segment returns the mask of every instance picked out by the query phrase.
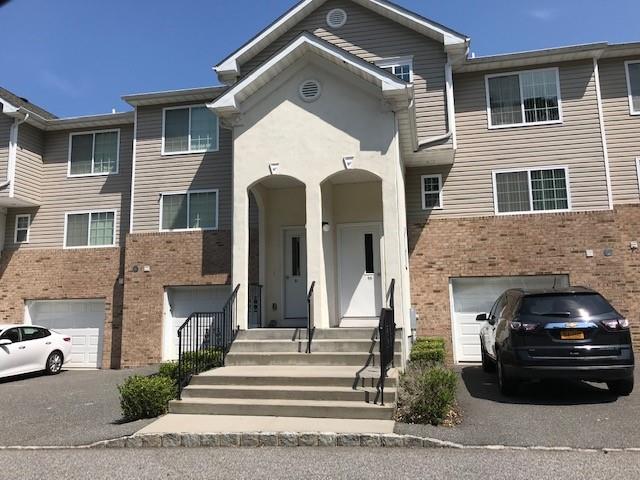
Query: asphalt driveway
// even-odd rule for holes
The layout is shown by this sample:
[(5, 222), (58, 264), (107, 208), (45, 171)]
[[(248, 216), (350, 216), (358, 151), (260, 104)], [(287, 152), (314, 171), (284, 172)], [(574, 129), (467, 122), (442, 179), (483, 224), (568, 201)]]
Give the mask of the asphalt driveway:
[(0, 425), (2, 429), (0, 436), (0, 445), (6, 446), (63, 445), (80, 445), (124, 435), (132, 434), (153, 420), (145, 420), (122, 424), (121, 419), (117, 385), (122, 383), (126, 377), (135, 374), (149, 374), (158, 370), (154, 366), (140, 369), (83, 371), (64, 371), (55, 376), (35, 374), (0, 380)]
[(560, 381), (523, 384), (519, 396), (511, 398), (502, 396), (498, 390), (496, 375), (484, 373), (479, 365), (460, 368), (460, 380), (458, 386), (458, 400), (463, 416), (462, 424), (454, 427), (442, 427), (396, 424), (396, 432), (419, 434), (469, 445), (554, 446), (564, 446), (582, 448), (607, 448), (640, 447), (640, 380), (636, 369), (636, 389), (629, 397), (618, 397), (609, 393), (604, 384)]

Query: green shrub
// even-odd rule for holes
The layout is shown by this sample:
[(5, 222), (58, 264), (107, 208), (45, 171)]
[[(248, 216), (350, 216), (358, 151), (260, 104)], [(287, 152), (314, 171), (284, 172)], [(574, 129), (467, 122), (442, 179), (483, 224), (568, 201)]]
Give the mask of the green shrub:
[(409, 358), (411, 362), (420, 363), (440, 364), (444, 363), (445, 357), (445, 344), (443, 338), (421, 338), (416, 341), (413, 346)]
[(415, 363), (408, 366), (406, 372), (401, 376), (398, 397), (397, 419), (402, 422), (438, 425), (444, 421), (455, 406), (456, 396), (457, 376), (455, 372), (442, 366), (431, 366), (421, 363)]
[(183, 359), (185, 371), (195, 371), (197, 367), (199, 371), (203, 371), (222, 366), (222, 355), (223, 353), (221, 349), (212, 347), (207, 349), (191, 352), (184, 352)]
[(176, 398), (176, 390), (174, 380), (167, 377), (158, 375), (149, 377), (135, 375), (126, 379), (124, 383), (118, 386), (120, 394), (120, 402), (123, 416), (125, 420), (129, 421), (146, 418), (152, 418), (166, 413), (169, 401)]
[(177, 382), (178, 372), (178, 362), (176, 361), (163, 362), (165, 363), (160, 364), (158, 375), (164, 377), (169, 378)]

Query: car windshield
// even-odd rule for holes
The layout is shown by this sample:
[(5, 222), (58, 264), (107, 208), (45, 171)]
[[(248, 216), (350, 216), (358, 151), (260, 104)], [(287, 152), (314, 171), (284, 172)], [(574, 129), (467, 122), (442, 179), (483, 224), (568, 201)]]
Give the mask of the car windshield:
[(610, 313), (615, 314), (615, 310), (601, 295), (594, 293), (577, 293), (575, 294), (557, 294), (525, 296), (522, 301), (520, 312), (522, 315), (550, 317), (584, 318)]

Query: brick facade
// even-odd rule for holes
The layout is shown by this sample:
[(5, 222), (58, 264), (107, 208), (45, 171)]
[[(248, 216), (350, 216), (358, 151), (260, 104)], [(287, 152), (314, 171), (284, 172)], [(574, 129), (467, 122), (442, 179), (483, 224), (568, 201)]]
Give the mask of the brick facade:
[[(158, 233), (128, 234), (126, 241), (124, 303), (123, 313), (122, 367), (131, 367), (161, 362), (162, 348), (163, 297), (165, 286), (217, 285), (230, 283), (231, 261), (231, 231), (216, 231), (209, 232)], [(145, 266), (149, 266), (149, 271), (145, 272)]]
[[(452, 352), (452, 343), (449, 279), (455, 277), (549, 274), (569, 274), (571, 285), (582, 285), (596, 289), (609, 299), (618, 311), (630, 320), (635, 345), (640, 345), (640, 251), (630, 249), (630, 242), (640, 240), (640, 206), (617, 206), (614, 211), (485, 217), (476, 218), (428, 220), (420, 223), (409, 223), (409, 241), (412, 302), (419, 316), (418, 336), (443, 336), (449, 343), (449, 352)], [(594, 251), (594, 257), (588, 259), (585, 252), (588, 248)], [(613, 249), (613, 256), (604, 256), (604, 249)]]
[(120, 248), (98, 248), (100, 249), (56, 250), (5, 250), (0, 257), (0, 323), (22, 323), (24, 319), (25, 300), (97, 299), (105, 299), (105, 317), (102, 359), (102, 368), (116, 368), (120, 367), (121, 320), (123, 288), (118, 281), (120, 274)]

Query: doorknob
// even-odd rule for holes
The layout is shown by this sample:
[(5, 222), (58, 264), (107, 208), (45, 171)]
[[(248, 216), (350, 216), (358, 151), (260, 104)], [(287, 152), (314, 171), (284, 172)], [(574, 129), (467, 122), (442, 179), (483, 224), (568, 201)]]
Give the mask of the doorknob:
[(22, 349), (20, 350), (27, 348), (24, 346), (20, 346), (17, 348)]

